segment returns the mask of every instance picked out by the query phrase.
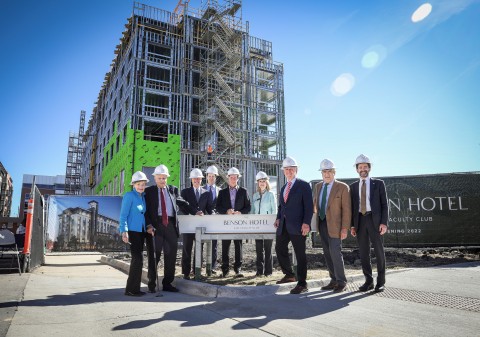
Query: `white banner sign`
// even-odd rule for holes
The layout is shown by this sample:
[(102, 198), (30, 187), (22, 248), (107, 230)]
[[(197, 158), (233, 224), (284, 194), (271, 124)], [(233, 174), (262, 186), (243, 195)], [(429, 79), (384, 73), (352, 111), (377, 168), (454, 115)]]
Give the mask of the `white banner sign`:
[(275, 233), (276, 229), (274, 225), (276, 218), (276, 214), (264, 215), (249, 214), (233, 215), (220, 215), (206, 215), (202, 216), (184, 215), (178, 215), (180, 233), (195, 233), (197, 227), (206, 227), (206, 233)]

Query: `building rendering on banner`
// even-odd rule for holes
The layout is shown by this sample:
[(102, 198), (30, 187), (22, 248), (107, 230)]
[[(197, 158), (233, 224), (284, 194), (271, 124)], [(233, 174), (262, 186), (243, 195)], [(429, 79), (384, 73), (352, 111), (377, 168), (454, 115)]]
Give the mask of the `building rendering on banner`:
[(173, 12), (134, 2), (132, 16), (128, 19), (120, 42), (115, 51), (115, 56), (100, 92), (94, 109), (85, 129), (80, 125), (78, 149), (72, 146), (71, 166), (67, 169), (79, 176), (79, 187), (72, 178), (72, 187), (66, 186), (67, 194), (119, 195), (127, 189), (133, 172), (140, 170), (149, 175), (158, 164), (166, 164), (170, 171), (169, 183), (182, 187), (189, 186), (189, 171), (195, 167), (203, 169), (215, 164), (220, 174), (219, 185), (225, 180), (227, 169), (235, 165), (243, 175), (243, 185), (253, 192), (256, 173), (261, 170), (270, 175), (274, 189), (277, 181), (284, 181), (280, 163), (285, 156), (285, 126), (283, 65), (273, 60), (271, 42), (249, 35), (249, 23), (242, 20), (241, 0), (210, 1), (206, 0), (200, 9), (189, 8), (189, 1), (180, 1)]
[(63, 250), (69, 248), (75, 250), (85, 250), (107, 248), (117, 248), (122, 245), (119, 233), (119, 222), (109, 217), (99, 214), (98, 203), (94, 200), (89, 202), (90, 208), (86, 209), (79, 207), (75, 207), (64, 209), (58, 216), (58, 235), (52, 247), (56, 250)]

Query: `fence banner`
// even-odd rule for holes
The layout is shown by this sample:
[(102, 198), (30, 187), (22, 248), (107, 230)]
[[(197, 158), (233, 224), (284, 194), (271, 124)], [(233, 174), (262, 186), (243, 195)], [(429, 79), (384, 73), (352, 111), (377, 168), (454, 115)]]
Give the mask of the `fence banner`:
[(46, 247), (47, 251), (85, 251), (124, 250), (125, 245), (122, 241), (119, 231), (119, 219), (122, 197), (118, 196), (70, 196), (52, 195), (49, 197), (46, 242)]
[[(450, 174), (442, 174), (415, 176), (391, 177), (379, 177), (385, 182), (389, 206), (389, 215), (388, 232), (384, 238), (385, 246), (447, 246), (480, 245), (480, 173), (454, 173)], [(356, 246), (356, 240), (350, 236), (344, 242), (344, 246)], [(348, 184), (350, 184), (359, 179), (338, 179)], [(319, 181), (311, 181), (313, 187)]]

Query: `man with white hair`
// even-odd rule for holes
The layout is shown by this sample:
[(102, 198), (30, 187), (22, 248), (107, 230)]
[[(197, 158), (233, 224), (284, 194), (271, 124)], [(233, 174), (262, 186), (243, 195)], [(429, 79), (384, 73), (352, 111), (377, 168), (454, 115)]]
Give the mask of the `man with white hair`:
[[(178, 289), (172, 285), (175, 275), (175, 267), (178, 244), (179, 231), (177, 217), (177, 213), (180, 207), (184, 213), (188, 212), (189, 204), (179, 194), (177, 186), (167, 185), (167, 180), (170, 175), (168, 169), (165, 165), (158, 165), (153, 174), (156, 185), (145, 188), (146, 211), (145, 216), (147, 227), (147, 232), (152, 235), (147, 237), (148, 265), (148, 284), (149, 292), (155, 292), (155, 288), (157, 279), (156, 270), (163, 249), (164, 255), (164, 266), (163, 291), (178, 292)], [(154, 248), (156, 261), (154, 258)]]
[(348, 185), (335, 179), (336, 170), (335, 165), (330, 159), (323, 159), (320, 165), (320, 169), (323, 181), (315, 185), (314, 192), (314, 209), (317, 214), (318, 228), (318, 233), (320, 234), (323, 251), (330, 278), (331, 279), (329, 284), (320, 288), (323, 290), (333, 290), (334, 293), (339, 293), (346, 290), (347, 280), (345, 274), (343, 257), (342, 252), (342, 241), (346, 238), (351, 225), (351, 202)]

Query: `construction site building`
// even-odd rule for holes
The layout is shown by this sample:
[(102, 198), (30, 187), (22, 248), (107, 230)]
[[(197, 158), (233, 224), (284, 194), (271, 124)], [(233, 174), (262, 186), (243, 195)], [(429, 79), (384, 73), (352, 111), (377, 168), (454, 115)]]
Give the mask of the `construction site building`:
[[(253, 193), (256, 173), (261, 170), (269, 175), (274, 189), (285, 180), (280, 166), (285, 155), (285, 126), (283, 65), (272, 59), (272, 43), (249, 35), (249, 22), (243, 22), (241, 0), (204, 1), (199, 9), (189, 8), (189, 1), (180, 1), (172, 12), (135, 2), (110, 68), (107, 74), (81, 142), (81, 166), (79, 174), (81, 194), (120, 195), (130, 188), (130, 178), (134, 171), (142, 170), (150, 178), (156, 165), (165, 164), (170, 170), (169, 183), (184, 188), (190, 186), (189, 174), (192, 168), (204, 169), (215, 164), (220, 174), (217, 184), (222, 185), (227, 178), (226, 173), (230, 167), (237, 167), (243, 176), (240, 184)], [(155, 183), (151, 178), (149, 186)]]

